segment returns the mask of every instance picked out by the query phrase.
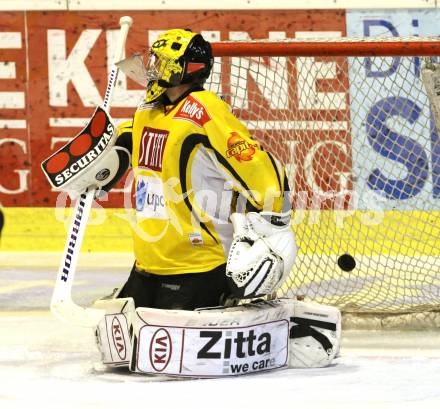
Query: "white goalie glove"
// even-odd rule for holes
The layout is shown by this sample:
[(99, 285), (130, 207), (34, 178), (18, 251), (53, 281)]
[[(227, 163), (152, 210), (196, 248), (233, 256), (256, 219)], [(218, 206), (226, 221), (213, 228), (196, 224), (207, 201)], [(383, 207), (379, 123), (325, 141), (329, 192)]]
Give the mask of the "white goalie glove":
[(128, 168), (130, 157), (130, 152), (123, 147), (116, 146), (112, 146), (98, 158), (93, 161), (87, 169), (79, 171), (75, 178), (65, 183), (60, 189), (69, 193), (70, 197), (74, 198), (78, 196), (87, 189), (93, 188), (98, 190), (95, 197), (101, 197), (103, 191), (109, 191), (123, 175)]
[(272, 213), (260, 213), (250, 212), (245, 215), (237, 213), (231, 214), (231, 219), (234, 229), (234, 238), (230, 250), (228, 258), (226, 272), (229, 284), (234, 296), (241, 298), (251, 298), (270, 294), (279, 288), (289, 274), (293, 266), (297, 250), (294, 234), (289, 223), (280, 225), (271, 223), (266, 219), (275, 219), (280, 220), (280, 216)]

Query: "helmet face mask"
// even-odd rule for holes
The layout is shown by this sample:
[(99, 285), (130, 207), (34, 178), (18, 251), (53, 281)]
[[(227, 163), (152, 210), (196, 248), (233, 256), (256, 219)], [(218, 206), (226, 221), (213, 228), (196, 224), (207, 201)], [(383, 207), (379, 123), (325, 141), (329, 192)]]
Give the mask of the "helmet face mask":
[(161, 60), (153, 53), (149, 53), (146, 63), (144, 63), (145, 69), (145, 74), (147, 82), (154, 81), (158, 81), (156, 80), (160, 79), (163, 74), (164, 67)]
[(147, 84), (146, 87), (147, 94), (146, 95), (146, 102), (149, 103), (154, 101), (162, 95), (166, 91), (166, 87), (159, 85), (159, 81), (160, 82), (169, 75), (170, 69), (167, 69), (170, 60), (168, 57), (164, 56), (159, 57), (158, 55), (150, 51), (147, 63), (145, 65), (145, 72)]
[(161, 34), (151, 47), (148, 59), (145, 65), (145, 72), (147, 84), (146, 91), (146, 102), (150, 103), (154, 102), (165, 93), (167, 88), (174, 87), (183, 84), (199, 83), (203, 84), (208, 77), (212, 68), (213, 60), (210, 44), (204, 40), (202, 36), (188, 30), (174, 29)]

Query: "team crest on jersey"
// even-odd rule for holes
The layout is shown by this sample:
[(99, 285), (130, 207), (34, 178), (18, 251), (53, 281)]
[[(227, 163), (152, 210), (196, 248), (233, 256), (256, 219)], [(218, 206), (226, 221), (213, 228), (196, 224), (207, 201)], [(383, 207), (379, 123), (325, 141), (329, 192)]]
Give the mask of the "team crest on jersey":
[(227, 142), (228, 148), (226, 151), (226, 157), (230, 158), (231, 157), (235, 157), (239, 162), (244, 161), (248, 161), (252, 160), (252, 158), (256, 151), (257, 144), (252, 144), (248, 142), (243, 138), (236, 132), (231, 132), (230, 136)]
[(162, 171), (162, 163), (165, 147), (169, 133), (169, 131), (146, 127), (143, 130), (142, 136), (140, 144), (139, 157), (138, 165), (141, 167), (145, 167), (157, 171)]
[(189, 95), (185, 100), (173, 118), (173, 119), (177, 119), (184, 120), (191, 122), (200, 127), (203, 127), (211, 118), (203, 104), (195, 98), (193, 96)]

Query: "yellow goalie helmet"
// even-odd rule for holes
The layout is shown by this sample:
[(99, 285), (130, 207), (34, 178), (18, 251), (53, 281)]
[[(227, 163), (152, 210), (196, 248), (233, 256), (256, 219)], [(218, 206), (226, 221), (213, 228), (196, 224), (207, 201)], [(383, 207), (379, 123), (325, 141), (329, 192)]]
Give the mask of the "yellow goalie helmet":
[(162, 33), (152, 45), (149, 53), (148, 60), (145, 66), (146, 84), (146, 102), (149, 103), (156, 101), (169, 88), (183, 84), (196, 83), (203, 84), (209, 76), (213, 63), (213, 58), (210, 44), (199, 34), (183, 29), (174, 29)]

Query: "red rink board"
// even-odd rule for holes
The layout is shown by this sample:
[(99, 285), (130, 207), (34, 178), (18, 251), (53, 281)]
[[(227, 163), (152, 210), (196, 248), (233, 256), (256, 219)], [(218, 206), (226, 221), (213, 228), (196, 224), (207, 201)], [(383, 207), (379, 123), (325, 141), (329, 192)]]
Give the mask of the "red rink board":
[[(15, 33), (13, 38), (20, 37), (20, 48), (4, 48), (5, 41), (0, 41), (0, 62), (10, 62), (15, 64), (15, 78), (0, 79), (0, 92), (16, 92), (24, 96), (24, 108), (4, 108), (0, 103), (0, 120), (12, 125), (11, 120), (20, 120), (14, 126), (0, 129), (0, 203), (5, 206), (54, 206), (57, 194), (51, 189), (40, 168), (41, 161), (46, 158), (79, 132), (80, 126), (57, 126), (57, 121), (64, 118), (90, 118), (96, 107), (92, 104), (87, 104), (84, 90), (78, 90), (77, 83), (91, 81), (92, 91), (103, 96), (107, 81), (107, 30), (118, 30), (117, 22), (122, 15), (131, 15), (135, 21), (128, 35), (126, 51), (128, 55), (134, 52), (144, 50), (148, 42), (148, 30), (162, 31), (174, 27), (188, 27), (195, 31), (208, 31), (219, 32), (221, 41), (229, 39), (231, 32), (247, 32), (252, 39), (267, 38), (270, 31), (284, 31), (287, 37), (295, 37), (296, 32), (327, 31), (346, 33), (345, 10), (325, 10), (315, 11), (294, 10), (290, 11), (223, 11), (198, 11), (74, 12), (4, 12), (0, 14), (0, 32), (4, 39), (7, 33)], [(49, 66), (60, 69), (60, 63), (56, 58), (66, 59), (75, 54), (82, 54), (81, 44), (92, 44), (90, 50), (73, 60), (71, 69), (78, 75), (64, 84), (61, 71), (50, 72)], [(129, 107), (112, 106), (112, 116), (116, 118), (129, 118), (133, 114), (136, 104)], [(123, 204), (123, 193), (111, 193), (107, 206), (117, 207)], [(313, 142), (305, 134), (297, 148), (306, 151)], [(141, 89), (128, 80), (127, 90)], [(331, 138), (344, 138), (343, 142), (349, 144), (349, 138), (334, 134)], [(298, 179), (305, 180), (302, 175)]]

